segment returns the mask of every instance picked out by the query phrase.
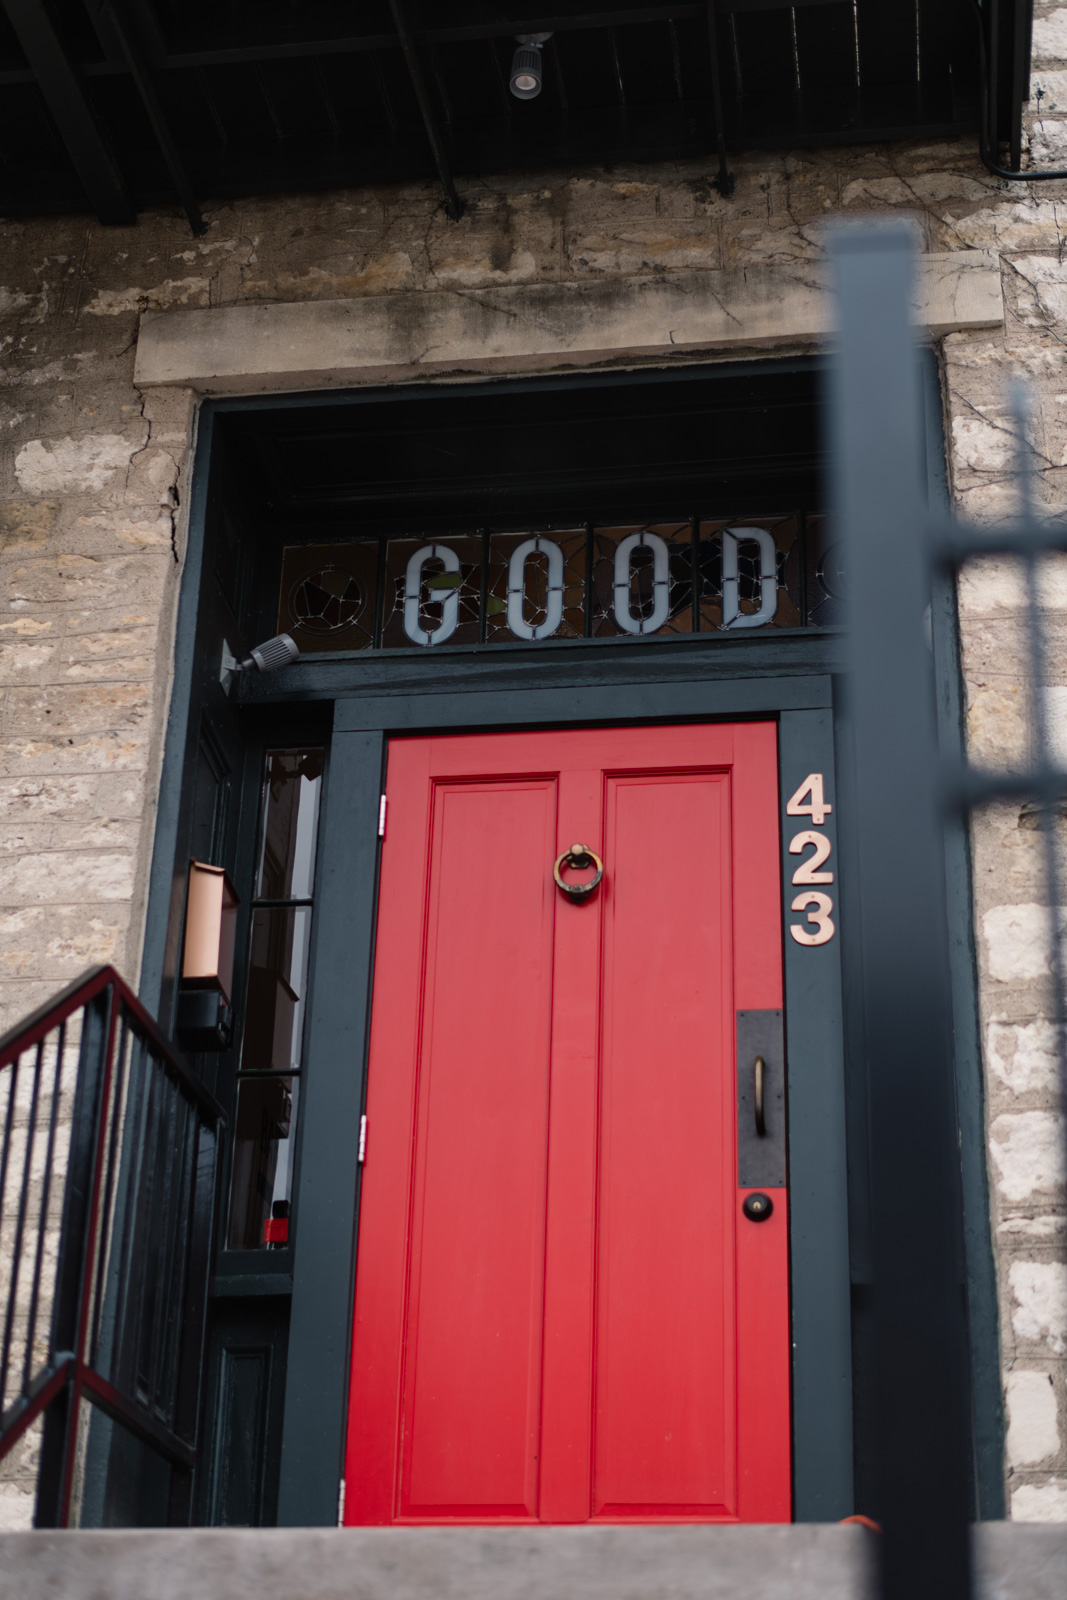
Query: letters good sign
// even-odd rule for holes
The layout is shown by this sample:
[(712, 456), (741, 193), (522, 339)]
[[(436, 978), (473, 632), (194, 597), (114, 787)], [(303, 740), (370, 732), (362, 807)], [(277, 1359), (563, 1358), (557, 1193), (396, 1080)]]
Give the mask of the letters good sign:
[(792, 872), (792, 884), (801, 890), (791, 901), (790, 912), (806, 914), (804, 923), (789, 923), (790, 934), (797, 943), (808, 946), (823, 945), (833, 938), (836, 929), (831, 915), (834, 908), (832, 896), (815, 885), (832, 885), (835, 874), (825, 868), (831, 857), (831, 842), (825, 833), (814, 831), (822, 828), (833, 807), (824, 800), (824, 781), (822, 773), (810, 773), (786, 804), (786, 814), (792, 817), (808, 817), (815, 827), (799, 832), (789, 840), (788, 854), (805, 857)]
[(835, 620), (833, 592), (821, 581), (825, 555), (802, 515), (720, 525), (694, 518), (683, 523), (423, 537), (397, 537), (286, 549), (284, 553), (278, 627), (293, 633), (302, 651), (380, 648), (429, 648), (476, 643), (526, 643), (573, 638), (642, 637), (647, 635), (795, 627)]

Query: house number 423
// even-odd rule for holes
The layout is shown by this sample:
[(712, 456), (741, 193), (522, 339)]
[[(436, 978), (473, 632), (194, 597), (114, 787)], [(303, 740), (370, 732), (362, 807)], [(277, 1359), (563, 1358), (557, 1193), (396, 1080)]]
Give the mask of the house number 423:
[(794, 940), (807, 947), (825, 944), (834, 937), (833, 902), (831, 895), (813, 886), (833, 884), (834, 872), (825, 869), (831, 855), (831, 841), (825, 834), (814, 830), (822, 828), (833, 807), (824, 800), (824, 782), (822, 773), (810, 773), (786, 804), (787, 816), (809, 818), (814, 827), (798, 833), (789, 841), (788, 854), (803, 857), (793, 872), (791, 883), (802, 891), (792, 899), (791, 912), (807, 914), (804, 923), (788, 925)]

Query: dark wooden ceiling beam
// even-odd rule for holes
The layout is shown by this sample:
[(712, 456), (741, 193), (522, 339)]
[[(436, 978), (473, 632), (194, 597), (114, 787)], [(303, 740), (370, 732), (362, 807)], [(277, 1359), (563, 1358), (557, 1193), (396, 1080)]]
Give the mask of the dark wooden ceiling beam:
[(398, 36), (440, 180), (446, 196), (446, 209), (454, 221), (460, 219), (464, 208), (455, 186), (443, 140), (428, 90), (414, 35), (411, 29), (404, 0), (390, 0), (390, 6)]
[(96, 119), (79, 76), (67, 56), (54, 25), (45, 0), (2, 0), (6, 14), (28, 61), (69, 158), (101, 223), (126, 226), (136, 221), (136, 210), (117, 162)]
[[(197, 197), (164, 110), (157, 90), (123, 5), (115, 0), (89, 0), (89, 11), (100, 32), (111, 35), (137, 91), (158, 143), (176, 192), (194, 235), (201, 236), (206, 228)], [(141, 0), (133, 0), (134, 13), (146, 10)]]
[[(151, 69), (164, 71), (320, 56), (353, 54), (399, 48), (396, 33), (349, 34), (335, 37), (256, 41), (246, 45), (192, 50), (168, 50), (154, 22), (143, 24), (136, 19), (144, 55)], [(666, 0), (662, 3), (626, 9), (612, 8), (590, 9), (563, 15), (530, 16), (517, 10), (510, 18), (489, 23), (418, 28), (419, 39), (434, 45), (514, 38), (514, 34), (539, 31), (556, 33), (679, 20), (703, 15), (705, 0)], [(719, 0), (720, 13), (789, 9), (789, 0)], [(114, 75), (124, 69), (113, 59), (79, 64), (79, 70), (87, 77)], [(24, 81), (28, 75), (15, 70), (0, 74), (0, 83)], [(825, 6), (836, 0), (792, 0), (793, 5)]]

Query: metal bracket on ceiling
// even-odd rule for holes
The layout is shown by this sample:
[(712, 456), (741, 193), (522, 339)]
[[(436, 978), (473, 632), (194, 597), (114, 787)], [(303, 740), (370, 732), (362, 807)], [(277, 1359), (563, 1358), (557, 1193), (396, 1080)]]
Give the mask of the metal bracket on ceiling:
[(452, 220), (459, 220), (463, 213), (464, 205), (456, 190), (437, 120), (429, 95), (414, 35), (411, 30), (403, 0), (390, 0), (392, 16), (440, 179), (446, 195), (446, 208)]

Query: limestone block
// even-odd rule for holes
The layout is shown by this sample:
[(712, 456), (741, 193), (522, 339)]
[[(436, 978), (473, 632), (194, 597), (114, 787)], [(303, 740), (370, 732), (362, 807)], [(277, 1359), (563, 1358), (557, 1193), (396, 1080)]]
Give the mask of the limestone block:
[[(79, 681), (122, 680), (130, 682), (145, 682), (151, 677), (154, 667), (156, 641), (155, 630), (148, 626), (125, 629), (110, 629), (100, 633), (87, 632), (65, 637), (56, 650), (54, 680)], [(0, 660), (3, 649), (0, 645)]]
[(1001, 251), (1026, 252), (1057, 251), (1061, 238), (1062, 203), (1051, 198), (1034, 198), (989, 206), (952, 220), (952, 230), (960, 244), (969, 248), (995, 248)]
[(148, 690), (144, 684), (97, 683), (91, 686), (54, 686), (46, 688), (19, 688), (9, 691), (5, 719), (5, 730), (9, 735), (46, 729), (51, 735), (80, 734), (101, 729), (114, 730), (137, 725), (145, 715), (149, 703)]
[(205, 305), (209, 303), (210, 291), (210, 279), (204, 276), (188, 276), (178, 279), (169, 279), (146, 288), (131, 286), (115, 290), (99, 290), (84, 306), (84, 313), (95, 316), (135, 315), (147, 309), (159, 310), (173, 305)]
[(1060, 8), (1046, 15), (1034, 17), (1032, 40), (1032, 56), (1034, 61), (1067, 61), (1067, 8)]
[(1005, 1201), (1012, 1202), (1054, 1199), (1062, 1189), (1066, 1177), (1064, 1156), (1065, 1124), (1063, 1116), (1050, 1111), (1028, 1111), (999, 1114), (993, 1121), (990, 1130), (990, 1149), (998, 1188)]
[(1052, 1478), (1043, 1483), (1025, 1483), (1014, 1489), (1011, 1495), (1011, 1516), (1014, 1522), (1047, 1523), (1067, 1523), (1067, 1484)]
[(53, 979), (19, 979), (8, 981), (4, 974), (0, 971), (0, 1031), (5, 1031), (18, 1023), (28, 1014), (53, 998), (55, 994), (56, 985)]
[(1006, 1215), (997, 1225), (996, 1233), (1006, 1248), (1014, 1248), (1020, 1241), (1056, 1244), (1067, 1238), (1067, 1220), (1054, 1213), (1043, 1213), (1035, 1215), (1017, 1214)]
[(1014, 1467), (1034, 1466), (1057, 1454), (1060, 1443), (1056, 1397), (1050, 1376), (1046, 1372), (1017, 1370), (1008, 1375), (1005, 1388), (1008, 1413), (1007, 1450), (1009, 1460)]
[(43, 501), (34, 503), (0, 503), (0, 552), (38, 548), (45, 545), (55, 524), (59, 508), (56, 502)]
[[(985, 912), (981, 920), (988, 970), (994, 979), (1007, 982), (1017, 979), (1031, 979), (1043, 977), (1050, 973), (1050, 940), (1051, 928), (1049, 907), (1027, 902), (1026, 904), (996, 906)], [(1067, 907), (1058, 907), (1060, 928), (1067, 928)]]
[(591, 230), (569, 242), (567, 258), (577, 277), (590, 273), (602, 273), (614, 276), (658, 272), (699, 270), (719, 267), (722, 253), (718, 232), (703, 218), (688, 224), (676, 222), (669, 227), (651, 224), (639, 229), (629, 221), (609, 231)]
[(1057, 1092), (1059, 1071), (1056, 1030), (1052, 1022), (1043, 1017), (1028, 1023), (1015, 1024), (997, 1020), (990, 1021), (987, 1027), (986, 1063), (998, 1081), (1015, 1096), (1038, 1094), (1050, 1096)]
[(1025, 760), (1029, 745), (1029, 727), (1023, 694), (1018, 684), (1008, 682), (989, 685), (968, 684), (966, 721), (968, 750), (976, 764), (1000, 768), (1018, 766)]
[(0, 644), (0, 685), (40, 681), (49, 677), (57, 654), (57, 645), (53, 642), (34, 640)]
[(1060, 1356), (1067, 1354), (1067, 1264), (1057, 1261), (1014, 1260), (1009, 1267), (1009, 1282), (1014, 1301), (1011, 1321), (1017, 1338), (1027, 1342), (1044, 1344), (1052, 1354)]
[(122, 730), (107, 730), (82, 736), (68, 735), (45, 737), (40, 734), (0, 739), (0, 778), (106, 771), (143, 769), (147, 759), (148, 732), (142, 728)]
[(93, 806), (99, 790), (99, 780), (94, 776), (83, 774), (65, 778), (23, 778), (0, 781), (0, 827), (9, 825), (19, 818), (40, 821), (60, 818), (76, 822), (87, 814)]
[(952, 420), (952, 440), (957, 462), (975, 471), (990, 472), (1003, 472), (1012, 465), (1017, 454), (1016, 438), (1006, 416), (957, 415)]
[(0, 911), (0, 974), (9, 978), (47, 977), (56, 986), (79, 975), (87, 966), (102, 963), (118, 964), (130, 926), (129, 909), (125, 904), (87, 909), (85, 904), (52, 906), (38, 903), (12, 912)]
[(114, 818), (138, 818), (142, 815), (145, 804), (145, 772), (114, 771), (101, 776), (95, 780), (98, 784), (97, 795), (97, 810), (102, 815)]
[(144, 441), (113, 433), (102, 433), (80, 438), (36, 439), (22, 446), (15, 459), (15, 474), (21, 488), (30, 493), (41, 494), (60, 493), (73, 494), (97, 491), (112, 483), (118, 473), (126, 471), (132, 454)]
[(12, 608), (27, 609), (57, 604), (78, 604), (97, 603), (102, 606), (145, 605), (157, 612), (161, 586), (169, 575), (170, 551), (159, 550), (135, 556), (94, 557), (76, 554), (26, 560), (3, 571), (8, 603)]
[[(1029, 163), (1036, 168), (1054, 168), (1061, 169), (1067, 167), (1067, 121), (1062, 116), (1057, 118), (1046, 117), (1031, 123), (1029, 127)], [(1067, 97), (1062, 97), (1058, 92), (1057, 99), (1059, 106), (1067, 105)], [(1045, 101), (1043, 96), (1038, 104), (1044, 107)], [(1058, 73), (1057, 77), (1066, 76)]]
[[(971, 561), (962, 569), (958, 582), (958, 600), (962, 616), (989, 615), (1023, 609), (1027, 603), (1025, 573), (1022, 563), (1013, 558), (994, 556)], [(1038, 576), (1039, 604), (1045, 609), (1067, 611), (1067, 555), (1058, 554), (1042, 559)]]
[(130, 899), (133, 885), (133, 857), (127, 852), (91, 852), (52, 851), (22, 856), (9, 861), (0, 861), (0, 905), (18, 904), (28, 902), (41, 905)]

